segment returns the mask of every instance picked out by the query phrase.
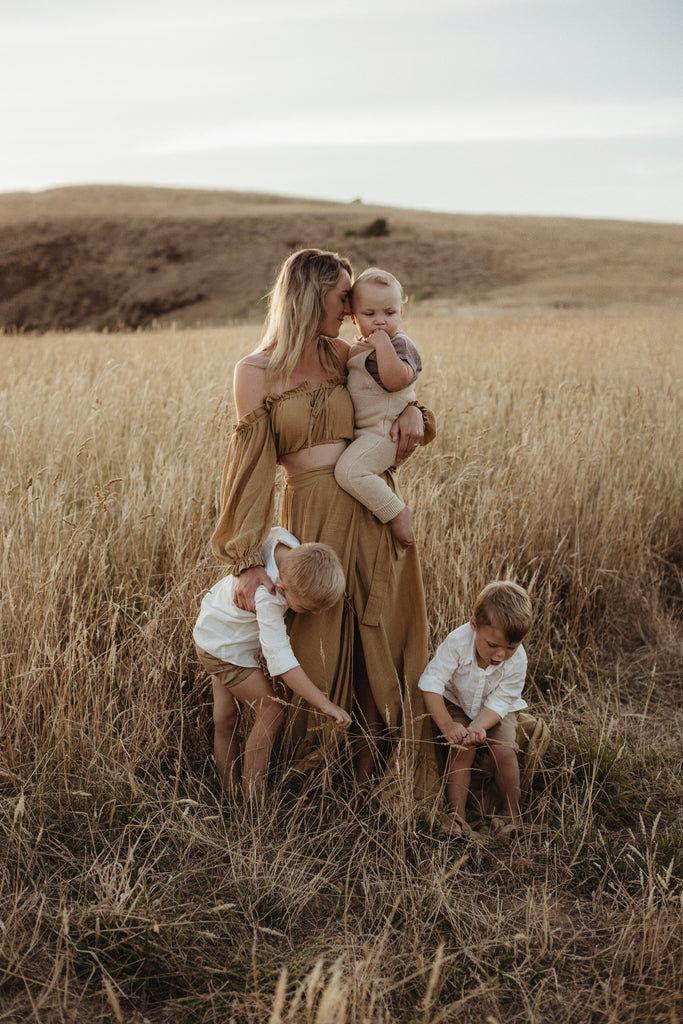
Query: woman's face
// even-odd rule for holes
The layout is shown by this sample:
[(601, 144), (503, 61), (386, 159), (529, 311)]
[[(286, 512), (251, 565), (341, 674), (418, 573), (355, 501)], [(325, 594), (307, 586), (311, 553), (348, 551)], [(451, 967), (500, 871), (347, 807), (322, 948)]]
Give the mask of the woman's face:
[(338, 337), (341, 327), (346, 316), (351, 314), (349, 298), (351, 287), (351, 280), (347, 270), (342, 270), (338, 281), (327, 293), (325, 297), (325, 314), (319, 329), (319, 334), (332, 338)]

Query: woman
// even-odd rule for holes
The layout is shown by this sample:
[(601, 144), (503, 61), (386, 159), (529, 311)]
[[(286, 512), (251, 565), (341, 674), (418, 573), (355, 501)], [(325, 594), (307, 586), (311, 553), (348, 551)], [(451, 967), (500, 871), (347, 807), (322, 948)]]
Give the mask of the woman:
[[(334, 482), (334, 465), (353, 437), (353, 407), (345, 385), (348, 344), (337, 336), (345, 317), (350, 314), (351, 264), (336, 254), (310, 248), (292, 254), (284, 263), (272, 294), (264, 339), (257, 350), (237, 363), (234, 376), (234, 397), (238, 419), (226, 457), (221, 488), (221, 517), (211, 542), (215, 552), (239, 578), (234, 599), (241, 608), (253, 609), (253, 596), (258, 585), (270, 585), (262, 566), (261, 549), (274, 515), (276, 463), (283, 467), (282, 524), (301, 541), (328, 542), (339, 554), (348, 579), (345, 600), (321, 616), (295, 615), (290, 630), (291, 643), (306, 673), (335, 702), (350, 712), (362, 727), (355, 767), (357, 783), (364, 783), (372, 774), (376, 738), (385, 734), (395, 741), (385, 779), (387, 792), (404, 778), (419, 799), (437, 793), (439, 780), (429, 722), (416, 684), (427, 662), (427, 619), (416, 547), (401, 549), (388, 528)], [(327, 726), (296, 701), (289, 729), (295, 757), (302, 758), (334, 741)], [(422, 441), (424, 430), (422, 410), (411, 405), (394, 424), (400, 440), (397, 461), (404, 461)]]

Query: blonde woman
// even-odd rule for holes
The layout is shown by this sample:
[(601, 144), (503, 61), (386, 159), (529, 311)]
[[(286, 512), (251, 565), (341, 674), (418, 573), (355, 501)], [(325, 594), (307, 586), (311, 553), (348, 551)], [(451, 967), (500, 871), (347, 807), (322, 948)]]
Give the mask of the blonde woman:
[[(382, 770), (387, 783), (399, 772), (413, 772), (415, 795), (422, 798), (438, 790), (439, 778), (429, 721), (417, 683), (427, 663), (427, 617), (416, 547), (405, 550), (394, 540), (391, 530), (335, 482), (334, 465), (354, 436), (354, 409), (346, 387), (346, 363), (349, 345), (337, 336), (349, 312), (353, 272), (349, 261), (334, 253), (307, 248), (292, 254), (283, 264), (272, 293), (264, 338), (258, 349), (238, 362), (234, 375), (234, 398), (238, 420), (229, 445), (222, 477), (220, 518), (212, 540), (213, 549), (238, 579), (234, 594), (238, 607), (253, 611), (255, 589), (269, 583), (260, 552), (274, 517), (276, 465), (283, 467), (282, 525), (303, 542), (326, 542), (337, 552), (347, 577), (345, 598), (319, 616), (296, 615), (290, 629), (291, 644), (306, 674), (336, 703), (353, 715), (359, 732), (355, 762), (355, 778), (360, 785), (377, 772), (376, 741), (380, 736), (394, 740), (392, 756)], [(295, 758), (305, 758), (335, 738), (295, 697), (289, 735)], [(398, 443), (397, 462), (403, 462), (424, 439), (424, 421), (430, 417), (413, 404), (399, 418), (392, 429)], [(384, 478), (394, 487), (391, 471)]]

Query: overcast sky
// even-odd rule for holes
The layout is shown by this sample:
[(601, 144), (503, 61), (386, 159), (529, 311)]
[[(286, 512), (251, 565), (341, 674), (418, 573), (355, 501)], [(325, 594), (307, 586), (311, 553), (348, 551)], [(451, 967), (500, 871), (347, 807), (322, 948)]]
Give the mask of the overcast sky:
[(683, 2), (675, 0), (233, 0), (0, 0), (0, 94), (1, 124), (0, 191), (29, 190), (78, 183), (132, 183), (248, 190), (458, 212), (558, 215), (683, 222)]

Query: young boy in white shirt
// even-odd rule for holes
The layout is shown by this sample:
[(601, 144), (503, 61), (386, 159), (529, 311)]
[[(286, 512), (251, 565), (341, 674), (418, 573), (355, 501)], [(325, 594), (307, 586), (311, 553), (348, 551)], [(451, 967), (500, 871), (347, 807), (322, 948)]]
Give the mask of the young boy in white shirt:
[(478, 747), (486, 743), (495, 762), (496, 781), (503, 803), (503, 811), (514, 829), (520, 826), (520, 778), (516, 740), (517, 712), (528, 706), (522, 697), (527, 665), (527, 656), (521, 644), (531, 625), (532, 609), (528, 594), (522, 587), (509, 581), (497, 581), (487, 585), (477, 598), (471, 620), (450, 633), (426, 668), (419, 682), (427, 710), (450, 746), (446, 782), (447, 800), (458, 821), (465, 822), (472, 766)]
[(356, 279), (351, 292), (352, 318), (362, 335), (350, 348), (347, 361), (347, 387), (354, 405), (354, 440), (340, 456), (335, 466), (335, 478), (338, 484), (364, 505), (383, 523), (389, 523), (393, 534), (404, 548), (413, 544), (412, 511), (380, 476), (396, 463), (397, 441), (390, 436), (391, 426), (408, 404), (415, 401), (414, 383), (422, 369), (421, 357), (413, 342), (400, 328), (403, 306), (402, 288), (397, 279), (387, 271), (373, 267), (366, 270)]
[(336, 553), (327, 545), (315, 543), (302, 544), (284, 528), (272, 528), (262, 550), (266, 572), (276, 587), (273, 595), (263, 585), (255, 593), (256, 613), (238, 608), (233, 599), (237, 577), (226, 575), (204, 596), (193, 634), (200, 662), (210, 675), (213, 689), (214, 753), (220, 782), (227, 793), (236, 785), (240, 776), (236, 735), (239, 702), (248, 704), (255, 714), (254, 723), (246, 739), (243, 760), (243, 788), (247, 797), (259, 794), (273, 745), (284, 716), (283, 706), (276, 698), (272, 685), (259, 666), (258, 655), (262, 653), (271, 677), (279, 676), (289, 688), (330, 718), (338, 730), (347, 730), (352, 720), (346, 711), (329, 700), (304, 672), (292, 651), (284, 621), (286, 612), (318, 614), (334, 605), (343, 595), (345, 587), (344, 573)]

